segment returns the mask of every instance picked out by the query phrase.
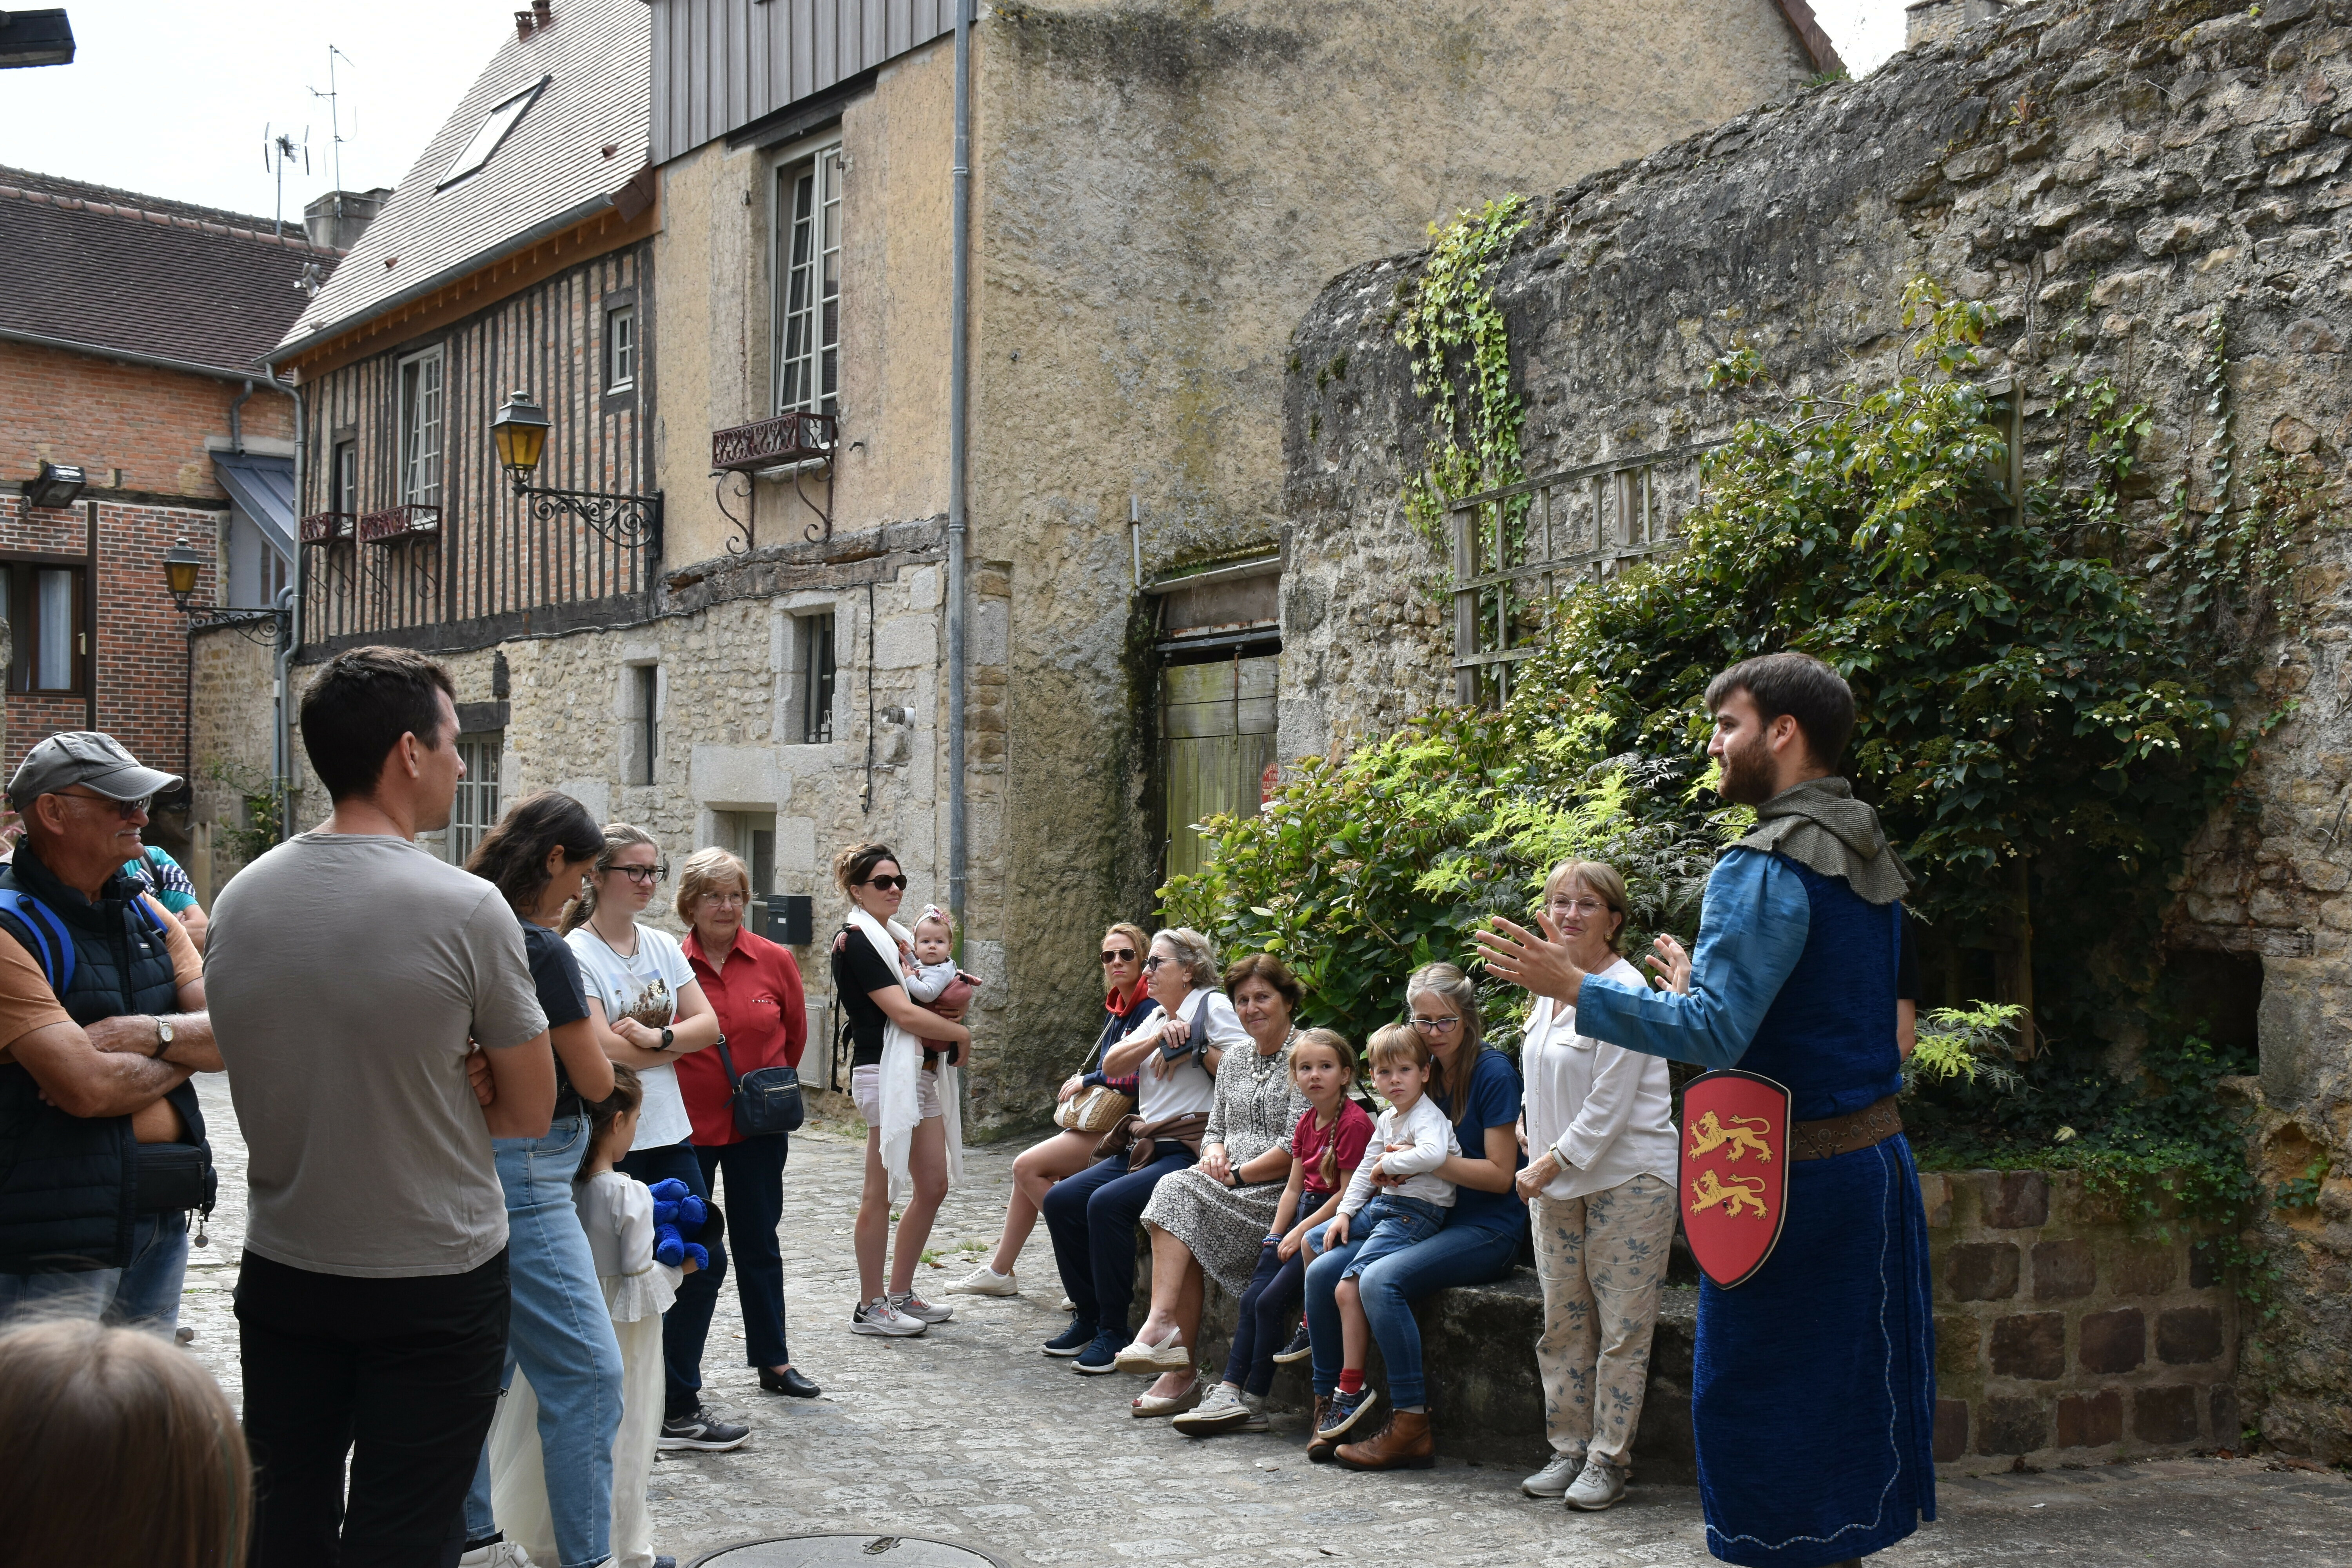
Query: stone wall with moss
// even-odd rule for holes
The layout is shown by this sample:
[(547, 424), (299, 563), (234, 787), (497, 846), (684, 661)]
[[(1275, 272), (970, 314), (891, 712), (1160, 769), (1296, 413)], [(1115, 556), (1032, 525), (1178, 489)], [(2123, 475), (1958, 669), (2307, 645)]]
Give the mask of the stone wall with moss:
[[(2214, 513), (2220, 426), (2236, 447), (2231, 507), (2275, 503), (2282, 489), (2308, 493), (2326, 515), (2301, 536), (2291, 611), (2263, 641), (2252, 712), (2285, 704), (2231, 803), (2195, 849), (2167, 929), (2169, 948), (2260, 967), (2260, 1075), (2233, 1084), (2255, 1109), (2260, 1171), (2273, 1184), (2322, 1173), (2314, 1205), (2265, 1215), (2252, 1237), (2281, 1268), (2276, 1317), (2245, 1354), (2240, 1387), (2273, 1441), (2336, 1458), (2352, 1453), (2352, 879), (2344, 822), (2352, 734), (2352, 629), (2340, 512), (2352, 423), (2341, 349), (2352, 331), (2352, 5), (2295, 0), (2246, 5), (2129, 0), (2087, 6), (2051, 0), (1895, 58), (1864, 80), (1824, 85), (1549, 196), (1494, 275), (1508, 327), (1529, 475), (1657, 453), (1662, 474), (1734, 426), (1750, 405), (1705, 385), (1716, 360), (1746, 347), (1790, 394), (1892, 374), (1904, 343), (1898, 304), (1906, 281), (1923, 273), (1999, 310), (1994, 373), (2023, 383), (2028, 471), (2063, 433), (2052, 404), (2053, 373), (2108, 376), (2154, 414), (2121, 526), (2135, 549), (2152, 544), (2168, 512)], [(1398, 496), (1426, 455), (1428, 418), (1392, 333), (1418, 256), (1370, 261), (1332, 282), (1296, 331), (1286, 398), (1286, 507), (1296, 563), (1284, 598), (1283, 754), (1319, 752), (1453, 692), (1450, 559), (1408, 526)], [(2218, 310), (2227, 330), (2222, 399), (2211, 400), (2210, 325)]]

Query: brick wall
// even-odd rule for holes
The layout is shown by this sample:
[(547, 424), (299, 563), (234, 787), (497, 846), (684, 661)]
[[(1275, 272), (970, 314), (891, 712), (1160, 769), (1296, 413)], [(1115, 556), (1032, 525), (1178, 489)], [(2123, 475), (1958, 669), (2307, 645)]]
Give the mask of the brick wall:
[(2235, 1293), (2175, 1217), (2132, 1224), (2119, 1197), (2088, 1191), (2077, 1173), (1968, 1172), (1922, 1174), (1934, 1270), (1938, 1388), (1935, 1459), (1965, 1471), (2071, 1464), (2241, 1446), (2240, 1414), (2235, 1387), (2239, 1331)]
[[(29, 479), (42, 460), (84, 467), (93, 486), (217, 500), (226, 498), (213, 475), (206, 438), (228, 437), (230, 405), (243, 390), (238, 384), (199, 375), (122, 363), (43, 347), (0, 341), (0, 480)], [(292, 439), (292, 400), (264, 387), (245, 402), (239, 417), (246, 437)], [(119, 484), (110, 477), (115, 468), (122, 471)]]

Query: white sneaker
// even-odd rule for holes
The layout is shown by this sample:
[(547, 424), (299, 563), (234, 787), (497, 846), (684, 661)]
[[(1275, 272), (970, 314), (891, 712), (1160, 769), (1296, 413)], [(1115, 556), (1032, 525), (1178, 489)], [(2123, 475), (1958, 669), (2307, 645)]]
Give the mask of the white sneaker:
[(531, 1559), (519, 1545), (510, 1541), (502, 1539), (488, 1545), (464, 1552), (457, 1560), (460, 1568), (536, 1568)]
[(1076, 1310), (1075, 1301), (1065, 1293), (1060, 1299), (1056, 1310), (1067, 1312)]
[(908, 1337), (923, 1334), (929, 1324), (900, 1313), (885, 1296), (857, 1307), (853, 1315), (852, 1333), (890, 1337)]
[(1014, 1275), (1011, 1273), (999, 1274), (987, 1265), (983, 1264), (968, 1276), (946, 1287), (945, 1294), (961, 1293), (997, 1298), (1017, 1297), (1019, 1291)]
[(1565, 1494), (1566, 1505), (1571, 1509), (1585, 1511), (1596, 1511), (1607, 1509), (1625, 1495), (1624, 1470), (1604, 1459), (1591, 1459), (1585, 1464), (1580, 1475)]
[(1555, 1452), (1542, 1469), (1522, 1481), (1522, 1491), (1532, 1498), (1559, 1498), (1565, 1495), (1584, 1468), (1585, 1460), (1582, 1454), (1563, 1454)]
[(1263, 1431), (1268, 1429), (1268, 1422), (1257, 1401), (1227, 1384), (1220, 1383), (1192, 1409), (1174, 1416), (1171, 1426), (1187, 1435), (1201, 1436), (1227, 1431)]
[(952, 1308), (929, 1303), (911, 1291), (887, 1296), (888, 1304), (901, 1314), (927, 1324), (945, 1323), (952, 1318)]

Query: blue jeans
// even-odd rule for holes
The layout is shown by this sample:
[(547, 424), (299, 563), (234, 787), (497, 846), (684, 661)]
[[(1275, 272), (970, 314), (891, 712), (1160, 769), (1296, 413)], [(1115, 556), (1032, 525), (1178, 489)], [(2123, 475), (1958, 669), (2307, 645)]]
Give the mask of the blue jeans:
[(1115, 1331), (1123, 1343), (1128, 1337), (1136, 1266), (1136, 1228), (1153, 1188), (1166, 1174), (1196, 1163), (1196, 1154), (1180, 1143), (1160, 1143), (1164, 1152), (1139, 1170), (1129, 1172), (1125, 1152), (1105, 1158), (1077, 1175), (1055, 1183), (1042, 1206), (1064, 1288), (1073, 1303), (1079, 1321), (1095, 1325), (1097, 1332)]
[(1350, 1228), (1355, 1255), (1341, 1275), (1344, 1279), (1357, 1278), (1381, 1259), (1425, 1241), (1444, 1228), (1448, 1210), (1426, 1200), (1381, 1193), (1372, 1197), (1351, 1219)]
[(1287, 1259), (1279, 1258), (1276, 1237), (1269, 1237), (1262, 1246), (1254, 1275), (1239, 1300), (1236, 1327), (1223, 1381), (1259, 1396), (1269, 1393), (1276, 1368), (1274, 1355), (1283, 1348), (1289, 1314), (1297, 1305), (1304, 1289), (1305, 1247)]
[[(558, 1118), (543, 1139), (494, 1139), (495, 1158), (508, 1209), (511, 1310), (503, 1386), (520, 1365), (539, 1399), (538, 1426), (559, 1559), (565, 1568), (584, 1568), (609, 1556), (612, 1450), (622, 1411), (623, 1368), (616, 1339), (574, 1203), (572, 1184), (588, 1141), (585, 1117)], [(484, 1444), (465, 1507), (467, 1536), (477, 1541), (495, 1533), (488, 1446)]]
[(708, 1205), (708, 1217), (700, 1234), (683, 1238), (699, 1242), (708, 1250), (709, 1265), (686, 1277), (676, 1291), (674, 1306), (662, 1317), (665, 1376), (665, 1420), (688, 1417), (699, 1407), (701, 1383), (699, 1368), (720, 1284), (727, 1275), (724, 1215), (714, 1201), (695, 1146), (683, 1140), (677, 1143), (634, 1151), (616, 1164), (619, 1171), (650, 1186), (665, 1179), (677, 1178)]
[[(1420, 1333), (1410, 1307), (1412, 1301), (1439, 1289), (1486, 1283), (1505, 1278), (1513, 1267), (1525, 1235), (1523, 1226), (1492, 1231), (1450, 1226), (1414, 1244), (1380, 1258), (1363, 1270), (1357, 1282), (1370, 1331), (1385, 1363), (1391, 1408), (1405, 1409), (1424, 1405), (1426, 1398)], [(1336, 1390), (1341, 1360), (1341, 1323), (1334, 1292), (1365, 1242), (1353, 1239), (1318, 1256), (1307, 1269), (1307, 1314), (1313, 1348), (1313, 1387), (1325, 1396)], [(1324, 1231), (1319, 1227), (1309, 1237), (1319, 1244)]]
[(0, 1275), (0, 1321), (22, 1310), (97, 1319), (111, 1323), (149, 1328), (168, 1336), (176, 1331), (184, 1270), (190, 1245), (186, 1212), (139, 1215), (134, 1222), (130, 1262), (123, 1268), (69, 1272)]

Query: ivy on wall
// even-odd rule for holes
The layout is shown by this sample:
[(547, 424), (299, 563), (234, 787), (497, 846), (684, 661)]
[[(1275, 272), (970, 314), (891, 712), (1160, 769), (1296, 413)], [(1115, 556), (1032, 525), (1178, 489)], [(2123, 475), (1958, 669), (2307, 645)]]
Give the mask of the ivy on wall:
[(1418, 278), (1400, 285), (1400, 306), (1392, 323), (1397, 341), (1410, 354), (1414, 391), (1430, 405), (1431, 439), (1425, 468), (1406, 481), (1402, 498), (1408, 519), (1443, 562), (1451, 563), (1452, 546), (1446, 522), (1448, 502), (1522, 479), (1523, 403), (1512, 388), (1507, 329), (1491, 284), (1494, 268), (1531, 219), (1527, 198), (1515, 193), (1459, 215), (1449, 224), (1430, 226), (1431, 252)]

